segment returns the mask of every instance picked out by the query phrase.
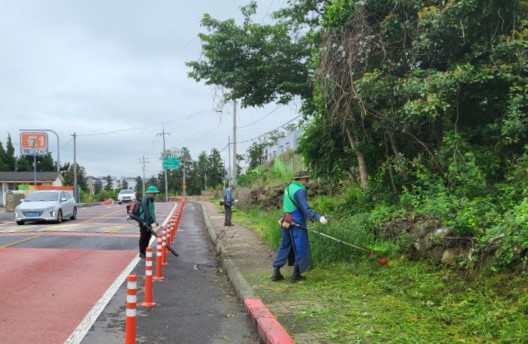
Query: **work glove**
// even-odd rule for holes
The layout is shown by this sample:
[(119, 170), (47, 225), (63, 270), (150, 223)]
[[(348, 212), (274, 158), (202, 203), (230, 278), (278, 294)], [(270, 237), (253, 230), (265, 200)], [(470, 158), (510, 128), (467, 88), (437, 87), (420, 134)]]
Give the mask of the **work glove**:
[(321, 224), (327, 224), (328, 222), (327, 218), (325, 216), (321, 216), (319, 221), (320, 221)]

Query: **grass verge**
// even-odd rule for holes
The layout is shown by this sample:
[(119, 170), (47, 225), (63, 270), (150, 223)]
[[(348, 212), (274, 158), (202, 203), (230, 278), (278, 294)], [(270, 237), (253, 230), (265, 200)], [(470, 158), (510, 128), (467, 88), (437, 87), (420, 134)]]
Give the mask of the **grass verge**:
[[(483, 274), (476, 276), (434, 265), (424, 261), (417, 262), (396, 256), (390, 256), (388, 265), (380, 265), (376, 259), (369, 259), (367, 254), (350, 253), (352, 258), (349, 263), (336, 265), (320, 265), (306, 274), (308, 280), (294, 284), (288, 281), (271, 282), (268, 275), (257, 276), (258, 281), (248, 281), (257, 286), (254, 291), (267, 304), (280, 303), (289, 309), (289, 315), (279, 319), (294, 337), (296, 332), (303, 333), (309, 332), (329, 343), (524, 343), (528, 341), (525, 331), (528, 313), (528, 287), (525, 274)], [(253, 229), (256, 234), (268, 241), (275, 240), (275, 249), (279, 240), (277, 234), (269, 234), (270, 220), (275, 215), (235, 212), (236, 222)]]

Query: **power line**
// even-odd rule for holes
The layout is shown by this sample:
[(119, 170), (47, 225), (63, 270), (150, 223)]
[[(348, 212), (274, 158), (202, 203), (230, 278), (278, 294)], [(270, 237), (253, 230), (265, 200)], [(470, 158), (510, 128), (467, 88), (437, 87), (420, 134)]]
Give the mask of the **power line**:
[[(288, 121), (281, 125), (277, 127), (276, 128), (269, 131), (254, 138), (247, 141), (246, 142), (257, 140), (258, 139), (273, 132), (274, 131), (279, 129), (290, 123), (299, 118), (303, 115), (301, 114)], [(241, 142), (241, 143), (245, 143), (245, 142)]]
[(274, 113), (282, 107), (278, 106), (276, 108), (271, 111), (267, 114), (255, 121), (251, 123), (244, 126), (240, 126), (236, 128), (242, 129), (246, 128), (255, 124), (265, 119), (269, 116)]

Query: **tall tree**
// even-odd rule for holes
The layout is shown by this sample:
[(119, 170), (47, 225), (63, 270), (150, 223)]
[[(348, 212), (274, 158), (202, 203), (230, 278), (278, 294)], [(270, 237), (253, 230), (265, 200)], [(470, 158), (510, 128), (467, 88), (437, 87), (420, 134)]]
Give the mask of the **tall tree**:
[(266, 146), (264, 142), (258, 141), (256, 141), (251, 144), (247, 151), (248, 157), (248, 169), (251, 170), (261, 165), (265, 162), (265, 150)]
[(198, 168), (198, 163), (195, 161), (193, 161), (192, 166), (189, 170), (187, 174), (188, 177), (187, 182), (187, 187), (186, 191), (187, 195), (201, 195), (202, 190), (204, 185)]
[(105, 180), (104, 190), (106, 191), (110, 191), (114, 189), (113, 188), (114, 185), (112, 177), (109, 175), (107, 176), (106, 176), (104, 180)]
[[(493, 0), (482, 1), (464, 0), (453, 2), (436, 1), (386, 0), (373, 2), (338, 1), (328, 5), (326, 9), (317, 77), (319, 110), (329, 127), (339, 128), (348, 142), (348, 150), (355, 153), (364, 186), (369, 182), (368, 166), (390, 176), (392, 185), (396, 184), (395, 172), (402, 171), (402, 161), (406, 160), (409, 167), (419, 161), (439, 173), (446, 173), (452, 160), (445, 156), (463, 157), (461, 147), (469, 148), (485, 169), (501, 165), (522, 152), (524, 144), (519, 138), (526, 138), (526, 126), (510, 125), (518, 122), (518, 115), (512, 118), (506, 110), (507, 103), (514, 104), (526, 83), (522, 66), (526, 64), (526, 49), (521, 47), (526, 34), (522, 35), (522, 19), (526, 20), (526, 13), (520, 12), (519, 1), (511, 1), (506, 5)], [(490, 158), (490, 147), (502, 162), (484, 167)], [(450, 148), (446, 141), (456, 142)], [(506, 130), (516, 127), (506, 136)]]
[(210, 184), (207, 179), (208, 179), (208, 171), (209, 169), (207, 155), (205, 151), (201, 152), (196, 163), (197, 178), (199, 179), (199, 183), (200, 187), (202, 190), (206, 190)]
[(94, 185), (94, 193), (96, 194), (100, 193), (103, 189), (103, 187), (102, 180), (99, 178), (97, 178)]
[(23, 155), (18, 158), (16, 164), (16, 169), (14, 170), (21, 172), (28, 172), (33, 171), (33, 159), (29, 160), (28, 156)]
[[(73, 164), (67, 163), (61, 166), (61, 174), (64, 181), (64, 185), (69, 186), (74, 186), (74, 168)], [(88, 190), (88, 178), (84, 167), (77, 164), (77, 184), (80, 189), (86, 191)], [(94, 187), (94, 192), (99, 193), (102, 188), (102, 182), (98, 177)]]
[(198, 81), (205, 80), (205, 84), (220, 86), (229, 91), (225, 95), (227, 100), (235, 100), (240, 99), (242, 106), (260, 106), (270, 102), (287, 103), (295, 97), (307, 98), (311, 97), (310, 75), (306, 67), (306, 58), (310, 53), (310, 46), (301, 35), (296, 41), (289, 36), (290, 31), (287, 24), (279, 23), (272, 25), (260, 25), (253, 23), (250, 17), (256, 13), (257, 6), (254, 1), (241, 9), (244, 19), (242, 26), (237, 26), (233, 18), (223, 21), (215, 20), (208, 14), (204, 15), (201, 24), (211, 33), (198, 35), (202, 41), (202, 61), (191, 61), (186, 64), (193, 69), (188, 75)]
[(37, 171), (44, 172), (52, 172), (56, 171), (56, 165), (52, 158), (51, 153), (46, 154), (48, 155), (38, 156), (37, 159)]
[(160, 188), (160, 179), (154, 176), (151, 176), (146, 182), (146, 188), (148, 188), (148, 186), (156, 186), (159, 190)]
[(12, 141), (11, 135), (9, 133), (8, 136), (6, 148), (6, 158), (7, 158), (6, 162), (8, 166), (8, 171), (16, 171), (16, 165), (17, 161), (15, 155), (15, 150)]
[(220, 153), (217, 149), (213, 149), (209, 155), (207, 164), (208, 166), (208, 175), (207, 180), (210, 187), (217, 187), (223, 185), (225, 173), (225, 169)]
[(135, 190), (136, 194), (141, 197), (143, 196), (143, 180), (141, 176), (137, 176), (135, 180), (136, 181)]
[(8, 164), (8, 160), (6, 152), (4, 149), (2, 142), (0, 142), (0, 171), (9, 171)]

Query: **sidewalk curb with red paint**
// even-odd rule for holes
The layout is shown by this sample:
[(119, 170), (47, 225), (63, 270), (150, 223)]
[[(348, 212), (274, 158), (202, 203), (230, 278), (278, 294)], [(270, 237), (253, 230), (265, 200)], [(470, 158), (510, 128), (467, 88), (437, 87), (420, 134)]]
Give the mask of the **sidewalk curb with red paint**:
[(294, 341), (287, 332), (262, 302), (260, 299), (245, 299), (244, 303), (250, 315), (257, 327), (259, 335), (264, 342), (268, 344), (291, 344), (295, 343)]

